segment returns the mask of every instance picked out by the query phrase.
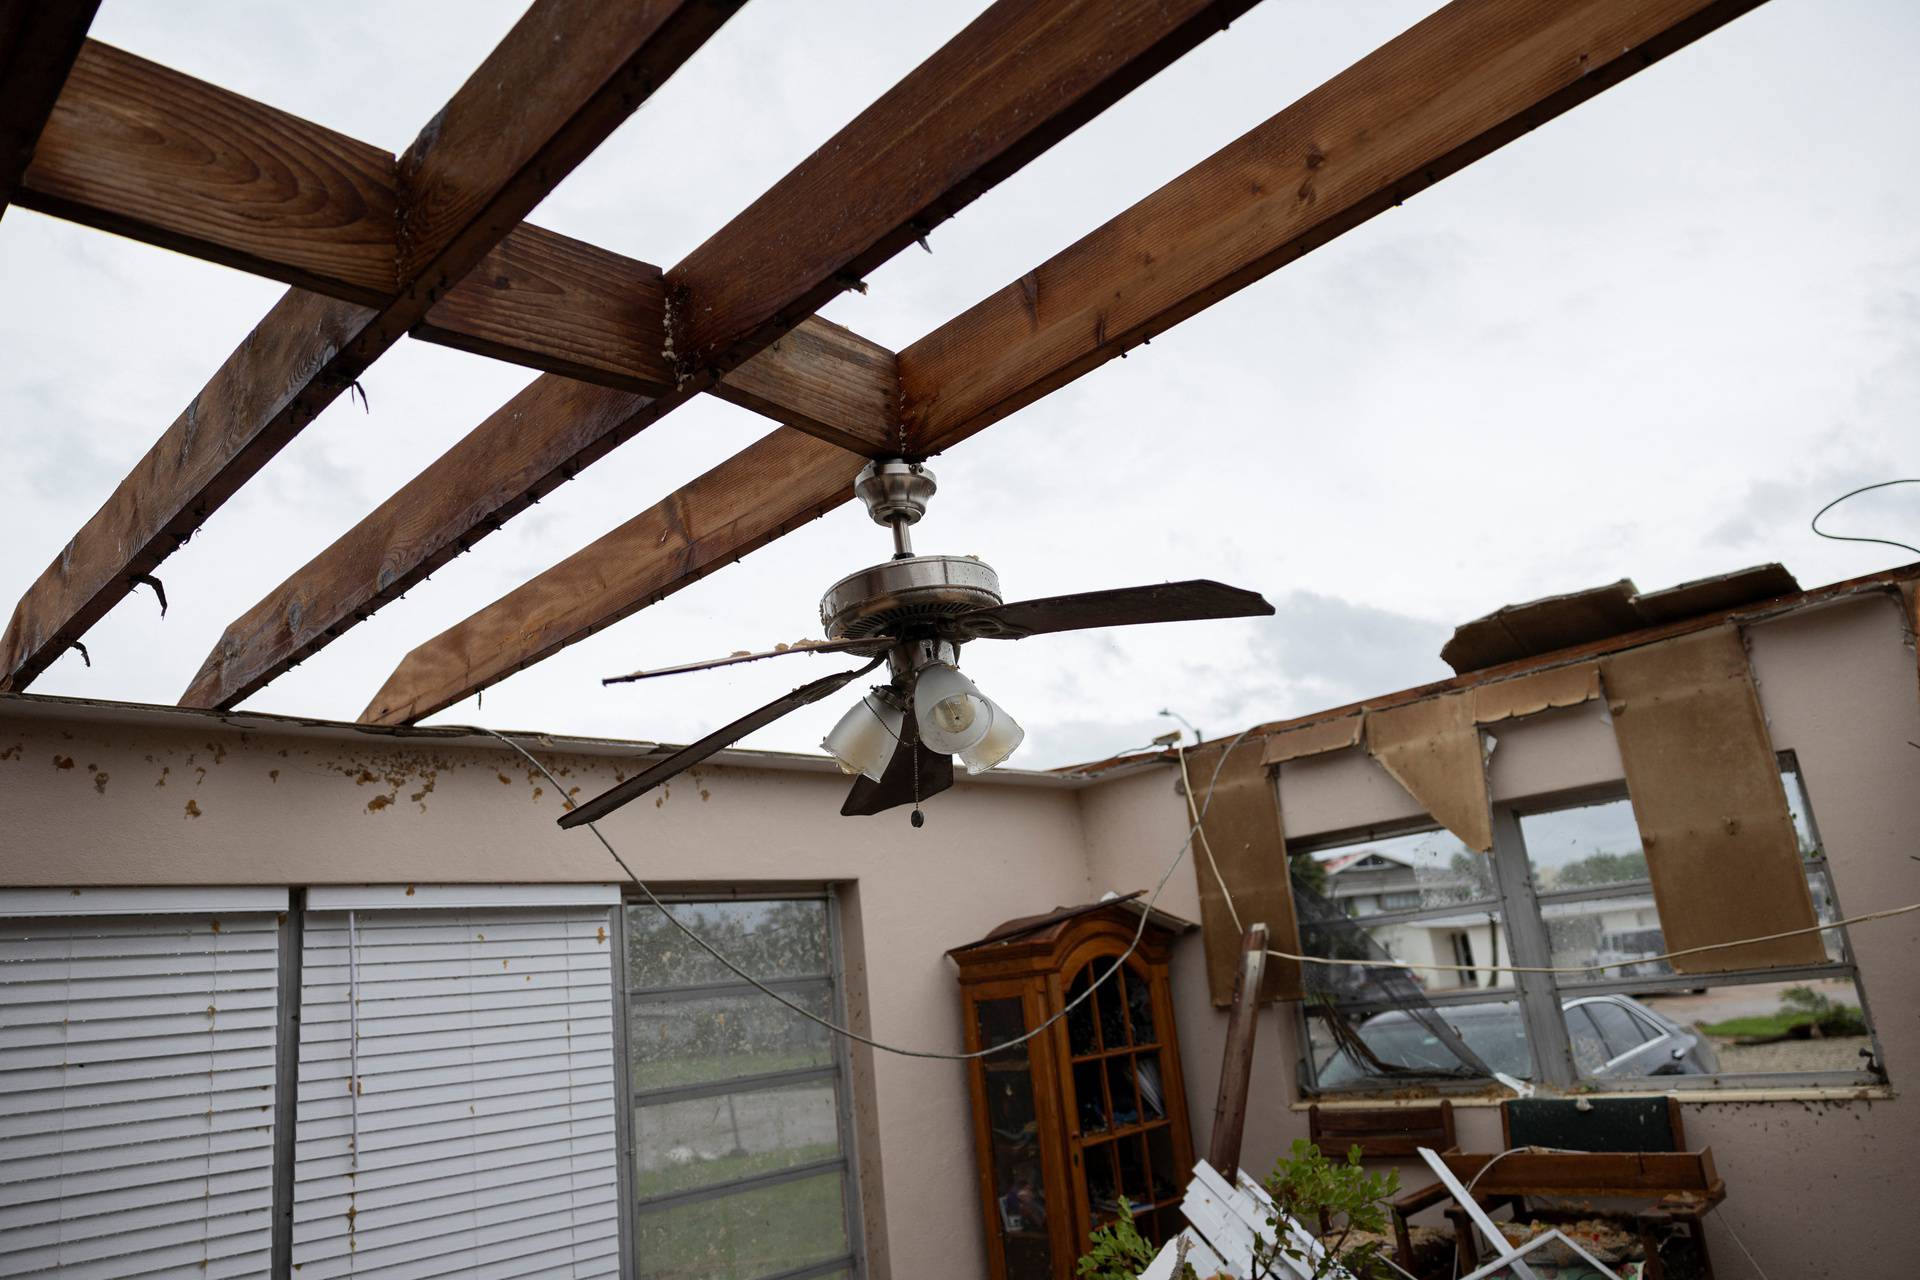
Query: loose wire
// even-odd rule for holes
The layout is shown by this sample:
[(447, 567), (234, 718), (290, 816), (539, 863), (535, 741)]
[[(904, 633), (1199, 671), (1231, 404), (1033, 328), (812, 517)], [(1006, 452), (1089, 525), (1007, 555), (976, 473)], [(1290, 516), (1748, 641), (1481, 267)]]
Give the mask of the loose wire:
[(1920, 478), (1904, 478), (1880, 482), (1857, 488), (1836, 498), (1821, 508), (1810, 521), (1810, 527), (1816, 535), (1832, 540), (1874, 543), (1895, 547), (1920, 555), (1920, 548), (1902, 542), (1881, 538), (1831, 534), (1820, 529), (1818, 525), (1819, 519), (1835, 506), (1852, 497), (1869, 491), (1901, 484), (1920, 483)]
[[(1140, 944), (1151, 910), (1200, 830), (1200, 820), (1211, 806), (1214, 790), (1228, 755), (1252, 730), (1251, 726), (1233, 739), (1217, 764), (1204, 801), (1195, 813), (1195, 821), (1142, 908), (1134, 935), (1125, 951), (1080, 994), (1029, 1032), (986, 1049), (957, 1053), (905, 1048), (891, 1045), (821, 1017), (759, 981), (670, 911), (646, 882), (639, 877), (594, 822), (585, 824), (652, 906), (685, 935), (736, 976), (774, 1001), (834, 1034), (884, 1052), (904, 1057), (949, 1061), (968, 1061), (990, 1056), (1034, 1039), (1092, 996), (1095, 990), (1120, 970)], [(566, 790), (544, 764), (511, 738), (485, 726), (472, 726), (476, 731), (491, 735), (518, 753), (547, 778), (562, 797)]]

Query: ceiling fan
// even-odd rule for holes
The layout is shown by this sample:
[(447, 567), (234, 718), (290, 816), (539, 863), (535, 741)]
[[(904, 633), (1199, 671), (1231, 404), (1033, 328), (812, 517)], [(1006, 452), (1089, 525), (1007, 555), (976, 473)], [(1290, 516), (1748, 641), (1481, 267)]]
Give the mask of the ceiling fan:
[(829, 589), (821, 601), (821, 620), (828, 639), (607, 678), (610, 684), (716, 668), (796, 653), (849, 653), (870, 658), (865, 665), (814, 680), (679, 750), (562, 816), (558, 825), (568, 829), (594, 821), (794, 710), (817, 701), (886, 663), (889, 678), (862, 697), (828, 734), (821, 745), (855, 780), (840, 813), (868, 816), (910, 802), (914, 827), (923, 823), (919, 802), (953, 785), (955, 756), (970, 773), (984, 772), (1007, 760), (1025, 736), (1014, 717), (979, 691), (957, 667), (960, 646), (978, 639), (1019, 639), (1044, 633), (1147, 623), (1271, 615), (1274, 609), (1260, 594), (1201, 579), (1005, 603), (993, 568), (974, 557), (914, 554), (909, 530), (923, 515), (936, 487), (934, 475), (921, 463), (885, 459), (867, 464), (853, 485), (875, 523), (891, 527), (896, 554), (889, 561), (848, 575)]

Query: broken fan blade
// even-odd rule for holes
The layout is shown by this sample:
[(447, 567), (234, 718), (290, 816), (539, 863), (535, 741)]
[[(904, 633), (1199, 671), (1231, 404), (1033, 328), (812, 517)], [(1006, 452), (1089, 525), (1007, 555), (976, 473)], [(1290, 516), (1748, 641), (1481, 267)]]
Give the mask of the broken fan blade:
[(584, 803), (558, 818), (558, 825), (568, 829), (594, 821), (724, 749), (750, 733), (769, 724), (792, 711), (830, 695), (881, 664), (885, 657), (877, 657), (864, 666), (818, 679), (800, 687), (670, 755), (635, 776)]
[(632, 672), (624, 675), (602, 678), (603, 686), (662, 676), (687, 673), (756, 661), (768, 658), (798, 653), (831, 653), (888, 646), (895, 643), (890, 637), (866, 637), (857, 639), (834, 641), (807, 641), (766, 651), (736, 653), (727, 657)]
[(1150, 623), (1271, 615), (1275, 610), (1260, 594), (1207, 580), (1188, 581), (1083, 593), (1009, 603), (975, 610), (953, 620), (950, 626), (972, 638), (1019, 638), (1044, 633)]
[(841, 810), (842, 816), (871, 816), (902, 804), (917, 802), (950, 788), (954, 782), (953, 757), (932, 751), (919, 741), (913, 716), (907, 715), (899, 743), (879, 783), (863, 775), (856, 778)]

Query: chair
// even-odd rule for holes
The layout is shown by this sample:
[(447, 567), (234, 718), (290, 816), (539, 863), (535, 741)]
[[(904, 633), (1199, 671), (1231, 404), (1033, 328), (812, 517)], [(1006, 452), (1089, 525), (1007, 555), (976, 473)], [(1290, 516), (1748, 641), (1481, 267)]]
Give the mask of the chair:
[[(1363, 1159), (1416, 1159), (1421, 1148), (1451, 1151), (1457, 1149), (1452, 1102), (1444, 1099), (1435, 1106), (1357, 1109), (1338, 1108), (1324, 1111), (1317, 1105), (1309, 1107), (1309, 1139), (1331, 1158), (1341, 1157), (1354, 1145), (1361, 1147)], [(1445, 1188), (1431, 1187), (1424, 1192), (1398, 1198), (1392, 1206), (1397, 1255), (1401, 1266), (1411, 1266), (1413, 1254), (1407, 1217), (1446, 1199)], [(1323, 1212), (1320, 1227), (1324, 1235), (1332, 1225)]]

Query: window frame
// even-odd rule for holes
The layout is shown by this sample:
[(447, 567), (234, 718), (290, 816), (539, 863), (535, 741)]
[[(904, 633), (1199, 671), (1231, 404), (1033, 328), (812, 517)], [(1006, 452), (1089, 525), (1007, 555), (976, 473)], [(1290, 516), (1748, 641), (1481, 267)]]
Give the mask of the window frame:
[[(830, 1033), (830, 1063), (741, 1077), (645, 1090), (631, 1088), (630, 1004), (647, 999), (669, 1000), (668, 990), (691, 992), (693, 997), (753, 991), (753, 985), (736, 979), (677, 988), (629, 989), (630, 912), (655, 908), (644, 895), (627, 894), (614, 913), (618, 945), (613, 956), (616, 1012), (615, 1071), (619, 1086), (615, 1116), (620, 1205), (621, 1280), (636, 1280), (636, 1247), (641, 1219), (649, 1212), (750, 1191), (832, 1171), (841, 1174), (844, 1229), (848, 1247), (843, 1254), (770, 1274), (760, 1280), (797, 1280), (842, 1273), (855, 1280), (868, 1276), (858, 1131), (853, 1112), (854, 1071), (848, 1038)], [(746, 1176), (651, 1199), (643, 1210), (633, 1185), (635, 1156), (634, 1113), (638, 1105), (820, 1081), (834, 1082), (836, 1121), (841, 1149), (840, 1155), (767, 1173)], [(703, 885), (654, 890), (655, 898), (669, 910), (679, 905), (733, 902), (822, 901), (826, 906), (828, 974), (765, 980), (765, 985), (777, 991), (816, 989), (823, 980), (831, 985), (826, 1015), (838, 1025), (847, 1025), (845, 935), (837, 886), (816, 884)]]
[[(1825, 1089), (1885, 1086), (1887, 1079), (1884, 1051), (1846, 928), (1831, 931), (1838, 940), (1839, 959), (1822, 964), (1719, 973), (1580, 979), (1551, 974), (1515, 974), (1512, 986), (1426, 992), (1427, 1003), (1435, 1007), (1501, 1000), (1517, 1004), (1534, 1061), (1533, 1085), (1542, 1093)], [(1775, 983), (1818, 978), (1850, 981), (1867, 1027), (1872, 1057), (1855, 1071), (1780, 1072), (1609, 1078), (1585, 1076), (1576, 1068), (1562, 1006), (1567, 1000), (1653, 991)], [(1552, 950), (1542, 906), (1652, 893), (1648, 878), (1545, 893), (1536, 890), (1520, 823), (1526, 816), (1628, 799), (1626, 784), (1623, 779), (1493, 804), (1495, 899), (1354, 918), (1370, 930), (1493, 905), (1502, 913), (1510, 965), (1542, 967), (1552, 964)], [(1814, 846), (1801, 857), (1803, 873), (1818, 882), (1834, 919), (1846, 919), (1826, 855), (1805, 777), (1791, 751), (1775, 752), (1792, 807), (1804, 818)], [(1318, 1084), (1307, 1001), (1296, 1001), (1294, 1019), (1301, 1051), (1296, 1071), (1299, 1093), (1307, 1099), (1377, 1094), (1388, 1085), (1377, 1080), (1322, 1086)], [(1289, 858), (1342, 846), (1441, 829), (1432, 820), (1419, 818), (1330, 832), (1287, 843)], [(1397, 1096), (1411, 1090), (1437, 1095), (1485, 1092), (1486, 1080), (1433, 1080), (1425, 1082), (1398, 1081), (1393, 1087)]]

